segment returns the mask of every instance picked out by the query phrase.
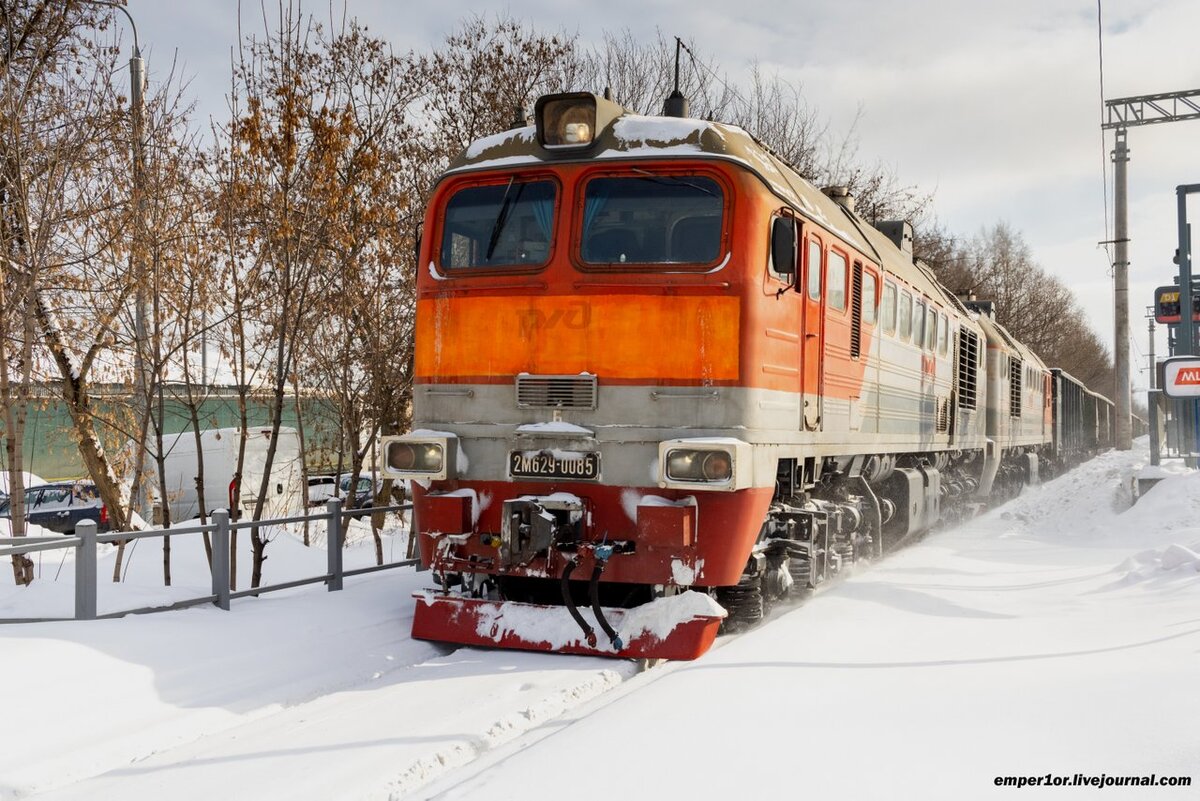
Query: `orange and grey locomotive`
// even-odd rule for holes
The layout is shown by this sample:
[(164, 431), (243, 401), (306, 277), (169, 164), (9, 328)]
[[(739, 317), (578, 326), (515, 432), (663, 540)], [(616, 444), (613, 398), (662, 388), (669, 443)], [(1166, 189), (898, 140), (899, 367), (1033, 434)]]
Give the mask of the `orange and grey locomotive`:
[(535, 107), (536, 123), (474, 142), (446, 171), (431, 196), (419, 253), (413, 432), (383, 441), (387, 475), (411, 481), (421, 558), (438, 587), (417, 595), (413, 630), (416, 637), (482, 645), (647, 658), (694, 658), (710, 646), (720, 626), (752, 624), (774, 600), (816, 587), (858, 559), (882, 553), (948, 517), (1007, 494), (1086, 449), (1055, 440), (1056, 416), (1081, 407), (1054, 390), (1059, 377), (997, 323), (986, 304), (963, 304), (912, 256), (912, 228), (904, 222), (868, 224), (842, 189), (819, 191), (739, 128), (690, 118), (637, 116), (598, 96), (578, 93), (543, 97)]

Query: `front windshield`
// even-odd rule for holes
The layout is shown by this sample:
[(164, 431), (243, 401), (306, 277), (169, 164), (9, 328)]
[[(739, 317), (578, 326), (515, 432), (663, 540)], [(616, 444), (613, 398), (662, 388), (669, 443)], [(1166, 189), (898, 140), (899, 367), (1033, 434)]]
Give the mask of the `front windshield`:
[(446, 270), (479, 269), (543, 265), (548, 261), (552, 239), (556, 186), (550, 181), (518, 181), (514, 178), (503, 183), (462, 188), (452, 195), (446, 205), (440, 255), (440, 266)]
[(708, 265), (720, 259), (723, 224), (724, 195), (720, 184), (712, 178), (695, 175), (660, 175), (639, 171), (636, 175), (612, 178), (595, 178), (587, 183), (584, 194), (584, 211), (580, 258), (586, 263), (605, 266), (628, 264), (649, 265), (665, 264)]

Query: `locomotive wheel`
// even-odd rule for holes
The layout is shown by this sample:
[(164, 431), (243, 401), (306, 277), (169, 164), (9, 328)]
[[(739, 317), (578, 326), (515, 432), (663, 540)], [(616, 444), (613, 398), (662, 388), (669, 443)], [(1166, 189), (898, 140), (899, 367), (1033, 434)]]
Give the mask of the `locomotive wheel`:
[(764, 615), (764, 601), (761, 586), (761, 577), (743, 575), (736, 586), (718, 588), (716, 592), (716, 600), (727, 610), (728, 616), (722, 624), (722, 633), (743, 631), (761, 622)]

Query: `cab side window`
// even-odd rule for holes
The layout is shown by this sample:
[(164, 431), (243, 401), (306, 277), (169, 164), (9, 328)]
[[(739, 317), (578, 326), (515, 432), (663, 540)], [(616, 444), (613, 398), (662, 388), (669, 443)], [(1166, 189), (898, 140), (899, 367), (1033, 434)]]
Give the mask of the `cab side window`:
[(876, 279), (873, 273), (867, 271), (863, 271), (862, 276), (862, 321), (866, 324), (874, 324), (876, 321)]
[(936, 309), (931, 305), (928, 310), (925, 348), (931, 352), (934, 352), (938, 334), (938, 315)]
[(895, 285), (890, 282), (885, 282), (882, 297), (881, 309), (882, 321), (882, 326), (885, 332), (889, 334), (895, 334), (896, 330), (896, 302), (897, 298)]
[(899, 335), (902, 340), (909, 341), (912, 333), (913, 305), (912, 296), (907, 292), (902, 292), (900, 296), (899, 307)]
[(913, 316), (913, 343), (919, 348), (924, 347), (925, 337), (926, 307), (920, 299), (915, 301)]
[(846, 282), (847, 260), (843, 255), (831, 250), (827, 262), (827, 282), (828, 304), (832, 309), (842, 310), (846, 309)]
[(813, 300), (819, 300), (821, 296), (823, 265), (823, 250), (820, 241), (815, 239), (810, 239), (808, 257), (808, 297)]
[(943, 356), (948, 355), (948, 323), (946, 315), (942, 314), (940, 317), (940, 325), (938, 335), (938, 351)]

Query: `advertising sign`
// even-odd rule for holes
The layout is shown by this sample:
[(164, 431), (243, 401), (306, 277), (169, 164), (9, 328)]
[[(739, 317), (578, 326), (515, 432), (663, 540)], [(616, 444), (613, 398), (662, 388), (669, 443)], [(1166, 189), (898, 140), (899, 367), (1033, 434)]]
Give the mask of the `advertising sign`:
[(1165, 395), (1172, 398), (1193, 398), (1200, 397), (1200, 357), (1194, 356), (1182, 356), (1168, 359), (1163, 362), (1163, 381), (1162, 388)]

